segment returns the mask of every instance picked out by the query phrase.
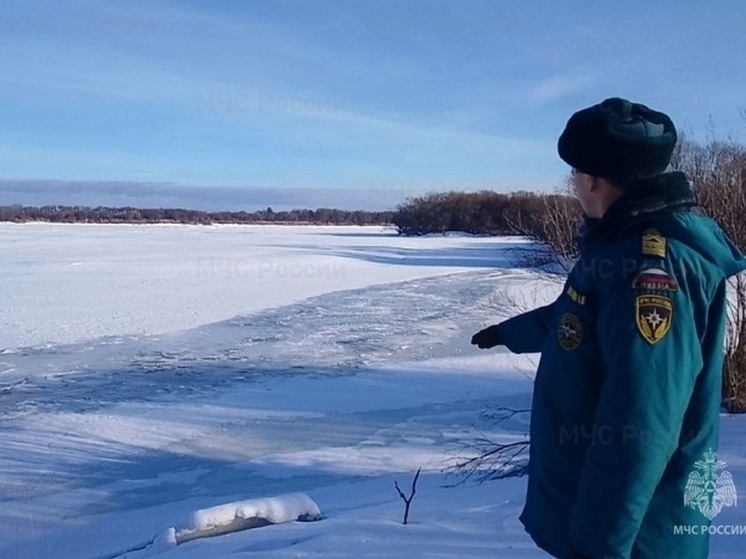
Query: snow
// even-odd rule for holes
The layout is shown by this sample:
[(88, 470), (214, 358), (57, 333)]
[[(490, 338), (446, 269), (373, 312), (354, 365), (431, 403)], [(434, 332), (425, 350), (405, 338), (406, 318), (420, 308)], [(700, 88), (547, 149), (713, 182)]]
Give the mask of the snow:
[(32, 223), (2, 225), (0, 283), (11, 296), (5, 303), (0, 348), (66, 343), (84, 339), (126, 335), (164, 333), (228, 319), (235, 316), (286, 305), (340, 289), (351, 289), (439, 275), (465, 269), (490, 266), (496, 256), (482, 249), (492, 243), (469, 242), (468, 238), (450, 237), (406, 238), (397, 236), (392, 229), (372, 233), (366, 228), (344, 228), (344, 233), (332, 227), (272, 226), (171, 226), (93, 225), (77, 226)]
[(287, 495), (229, 503), (195, 511), (191, 513), (186, 527), (175, 534), (177, 540), (184, 540), (187, 536), (191, 537), (196, 533), (209, 533), (218, 528), (229, 526), (238, 520), (260, 520), (272, 524), (277, 524), (299, 520), (312, 521), (321, 520), (321, 512), (317, 504), (308, 496), (302, 493), (296, 493)]
[[(515, 356), (501, 350), (479, 351), (468, 344), (472, 334), (483, 326), (552, 299), (561, 287), (556, 280), (523, 268), (519, 256), (531, 247), (524, 241), (455, 235), (401, 238), (382, 228), (247, 226), (135, 226), (0, 224), (0, 282), (4, 292), (0, 335), (0, 557), (69, 559), (251, 557), (543, 557), (517, 521), (524, 499), (525, 479), (460, 484), (448, 467), (473, 452), (473, 440), (484, 436), (503, 441), (520, 439), (528, 433), (525, 413), (498, 424), (484, 413), (498, 406), (529, 408), (537, 355)], [(746, 485), (745, 418), (723, 416), (721, 457), (740, 492)], [(298, 518), (313, 502), (324, 514), (319, 522), (287, 522), (176, 544), (181, 534), (218, 525), (232, 529), (259, 512), (277, 521)], [(733, 559), (741, 556), (742, 536), (713, 535), (711, 557)], [(407, 489), (417, 468), (422, 469), (407, 526), (402, 525), (403, 506), (393, 482)], [(746, 506), (726, 507), (716, 520), (727, 525), (746, 525)]]

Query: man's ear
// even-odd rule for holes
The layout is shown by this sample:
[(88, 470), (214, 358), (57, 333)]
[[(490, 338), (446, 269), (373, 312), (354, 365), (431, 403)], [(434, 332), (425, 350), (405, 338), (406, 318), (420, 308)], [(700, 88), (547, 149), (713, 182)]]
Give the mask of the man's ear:
[(591, 175), (587, 175), (589, 183), (588, 182), (590, 192), (597, 192), (602, 186), (603, 179), (599, 177)]

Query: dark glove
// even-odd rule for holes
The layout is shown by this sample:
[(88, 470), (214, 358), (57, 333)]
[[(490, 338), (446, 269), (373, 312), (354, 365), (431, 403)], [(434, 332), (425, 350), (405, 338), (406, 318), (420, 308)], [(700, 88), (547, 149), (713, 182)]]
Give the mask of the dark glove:
[(500, 335), (498, 327), (500, 325), (492, 325), (472, 335), (471, 344), (476, 345), (481, 349), (485, 349), (504, 344)]

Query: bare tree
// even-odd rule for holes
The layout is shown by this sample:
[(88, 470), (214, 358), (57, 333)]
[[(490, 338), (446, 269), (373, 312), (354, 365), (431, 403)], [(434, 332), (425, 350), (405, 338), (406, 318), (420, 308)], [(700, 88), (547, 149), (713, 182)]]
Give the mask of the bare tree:
[(731, 296), (729, 300), (729, 317), (727, 333), (726, 354), (723, 383), (723, 406), (729, 413), (746, 413), (746, 275), (740, 273), (731, 283)]
[(573, 192), (569, 177), (560, 189), (553, 194), (541, 196), (537, 201), (537, 206), (528, 219), (522, 214), (510, 223), (514, 231), (535, 241), (544, 250), (532, 253), (527, 262), (528, 266), (535, 267), (558, 266), (563, 273), (568, 273), (577, 260), (579, 253), (576, 240), (582, 221), (582, 210)]
[[(451, 464), (447, 470), (460, 478), (456, 485), (472, 480), (482, 483), (486, 481), (516, 477), (520, 477), (528, 473), (528, 453), (530, 441), (527, 433), (519, 436), (511, 435), (509, 441), (507, 433), (497, 437), (485, 434), (479, 430), (475, 436), (461, 443)], [(530, 413), (530, 409), (517, 409), (501, 406), (499, 407), (487, 407), (481, 414), (482, 418), (492, 424), (500, 425), (514, 420), (523, 418)]]

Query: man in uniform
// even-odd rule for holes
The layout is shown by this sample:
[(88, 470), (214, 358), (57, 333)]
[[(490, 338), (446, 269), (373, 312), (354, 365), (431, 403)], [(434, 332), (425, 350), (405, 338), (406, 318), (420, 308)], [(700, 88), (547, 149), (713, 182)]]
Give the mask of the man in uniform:
[[(542, 352), (534, 386), (530, 432), (531, 438), (527, 498), (520, 520), (537, 545), (559, 559), (700, 559), (708, 556), (707, 526), (713, 510), (695, 504), (713, 500), (712, 489), (694, 488), (696, 467), (716, 461), (723, 362), (727, 278), (746, 269), (746, 260), (714, 222), (695, 211), (696, 199), (683, 172), (666, 172), (676, 140), (675, 126), (666, 114), (614, 97), (573, 114), (558, 141), (559, 156), (571, 167), (575, 191), (587, 219), (579, 238), (580, 256), (556, 302), (488, 327), (473, 336), (472, 343), (483, 349), (501, 345), (516, 353)], [(735, 498), (732, 485), (719, 494), (721, 503)]]

